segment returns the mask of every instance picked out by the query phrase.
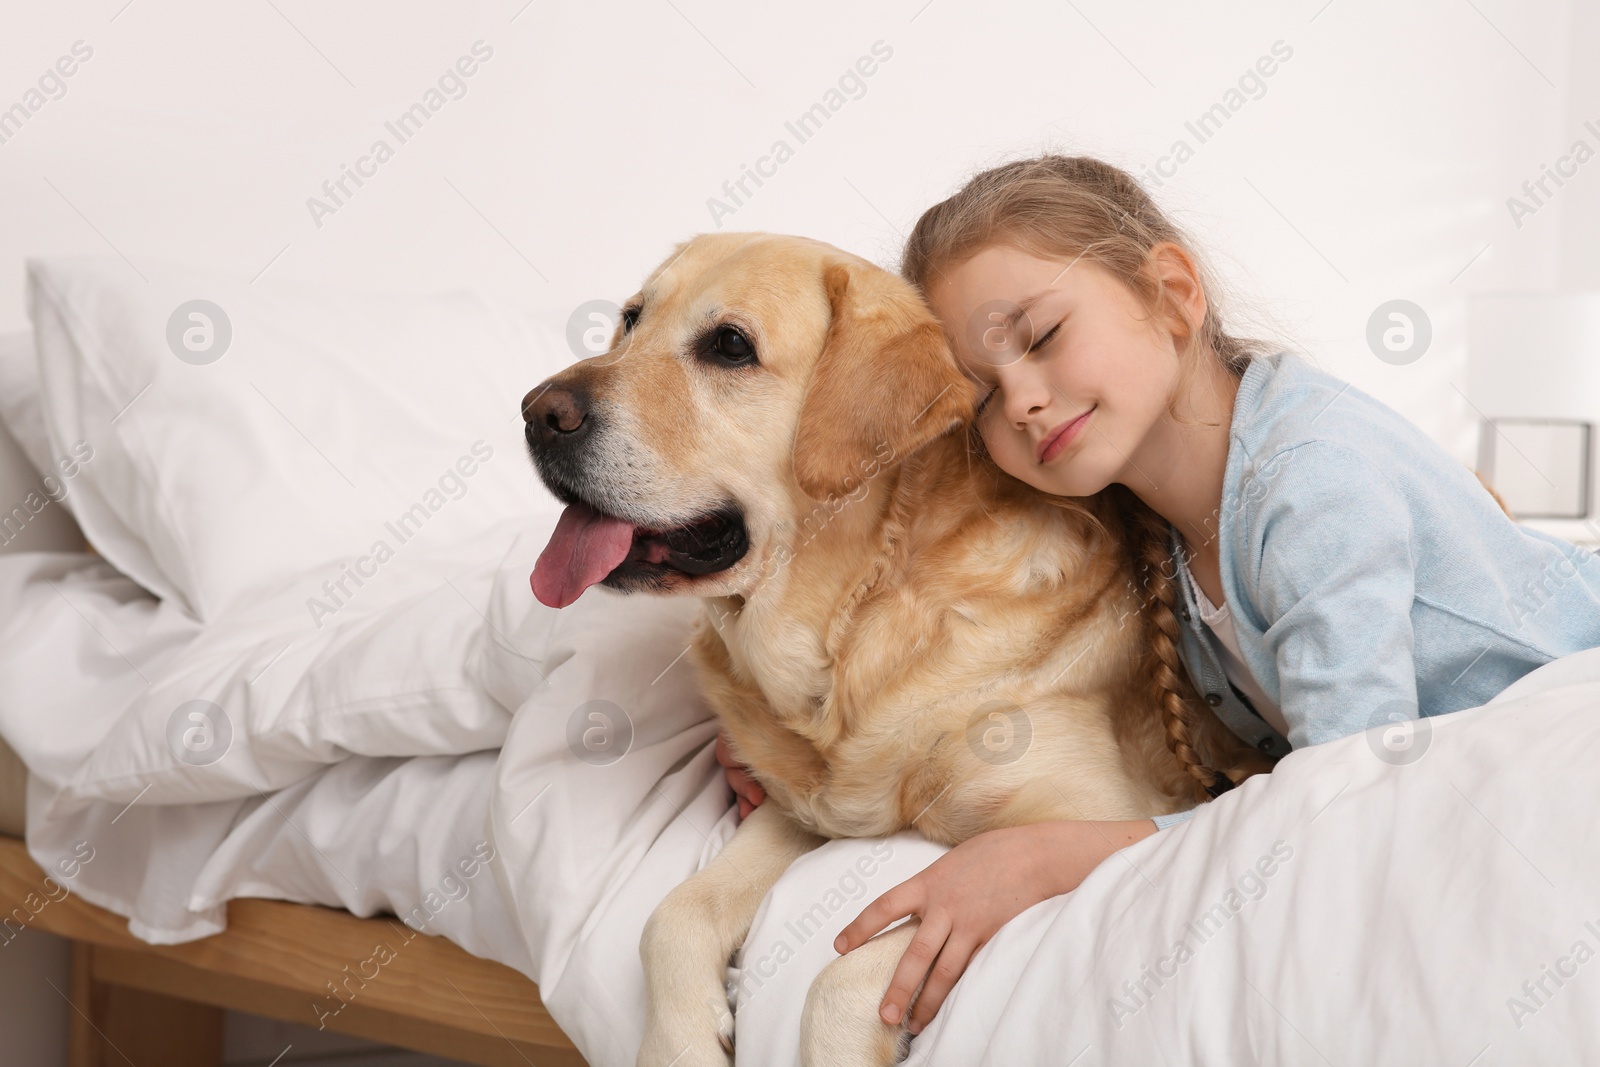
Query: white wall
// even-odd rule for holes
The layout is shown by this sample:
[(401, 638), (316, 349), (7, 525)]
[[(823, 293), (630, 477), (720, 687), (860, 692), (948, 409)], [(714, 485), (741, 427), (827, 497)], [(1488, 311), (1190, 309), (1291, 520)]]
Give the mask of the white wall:
[[(1549, 221), (1561, 231), (1560, 287), (1567, 289), (1600, 290), (1600, 173), (1600, 156), (1582, 168), (1578, 176), (1559, 191), (1565, 202), (1564, 214)], [(1569, 79), (1566, 114), (1560, 144), (1564, 153), (1576, 137), (1584, 137), (1590, 148), (1600, 151), (1600, 137), (1585, 128), (1588, 121), (1600, 130), (1600, 67), (1594, 63), (1596, 43), (1600, 41), (1600, 5), (1591, 1), (1573, 3), (1571, 29), (1567, 42)]]
[[(880, 39), (893, 54), (722, 228), (788, 231), (820, 237), (890, 265), (916, 215), (977, 168), (1040, 149), (1095, 153), (1142, 174), (1208, 109), (1281, 39), (1293, 54), (1154, 194), (1189, 226), (1258, 316), (1329, 369), (1398, 408), (1469, 464), (1477, 443), (1465, 366), (1465, 297), (1475, 291), (1600, 284), (1600, 162), (1592, 162), (1518, 228), (1505, 203), (1600, 117), (1600, 5), (1551, 0), (1309, 0), (1127, 5), (1109, 0), (996, 5), (957, 0), (771, 5), (703, 0), (579, 4), (518, 0), (472, 3), (152, 0), (37, 3), (0, 3), (0, 109), (11, 106), (80, 39), (94, 54), (0, 149), (0, 333), (26, 326), (22, 263), (28, 255), (90, 254), (199, 262), (239, 272), (417, 291), (470, 285), (517, 296), (561, 324), (581, 301), (626, 296), (677, 239), (717, 227), (706, 201), (787, 133), (783, 124), (811, 106)], [(342, 208), (316, 226), (305, 203), (377, 138), (479, 39), (494, 55)], [(1434, 347), (1413, 365), (1389, 366), (1366, 349), (1365, 324), (1375, 306), (1397, 296), (1416, 301), (1433, 319)], [(0, 956), (0, 1033), (55, 1027), (39, 976), (61, 959)]]
[[(8, 211), (0, 251), (0, 330), (22, 324), (22, 259), (29, 254), (120, 253), (134, 263), (162, 258), (385, 288), (484, 287), (516, 295), (560, 322), (583, 299), (625, 296), (676, 239), (715, 227), (706, 203), (880, 39), (894, 54), (724, 227), (806, 232), (889, 263), (914, 217), (974, 168), (1040, 148), (1097, 153), (1141, 173), (1280, 38), (1294, 54), (1156, 195), (1191, 226), (1243, 293), (1324, 366), (1396, 406), (1469, 463), (1476, 435), (1462, 394), (1465, 294), (1600, 275), (1592, 248), (1562, 247), (1564, 212), (1592, 223), (1600, 210), (1590, 173), (1518, 230), (1503, 202), (1568, 144), (1577, 113), (1567, 72), (1584, 53), (1564, 0), (1224, 2), (1135, 6), (1098, 0), (989, 6), (955, 0), (767, 6), (709, 0), (639, 0), (633, 3), (351, 3), (107, 0), (13, 7), (0, 40), (0, 107), (82, 38), (95, 54), (0, 152), (0, 200)], [(315, 226), (306, 203), (480, 38), (494, 57), (334, 215)], [(1397, 296), (1417, 301), (1434, 320), (1434, 348), (1415, 365), (1389, 367), (1365, 350), (1364, 325), (1374, 306)], [(1580, 22), (1592, 46), (1595, 15)]]

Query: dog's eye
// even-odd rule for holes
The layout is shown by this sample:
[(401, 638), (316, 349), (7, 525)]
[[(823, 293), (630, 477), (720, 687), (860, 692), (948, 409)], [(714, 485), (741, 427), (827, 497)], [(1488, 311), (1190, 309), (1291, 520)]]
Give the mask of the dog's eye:
[(622, 319), (623, 329), (625, 333), (632, 330), (638, 321), (642, 308), (638, 306), (631, 306), (622, 310)]
[(739, 366), (754, 363), (756, 354), (754, 347), (747, 337), (736, 327), (726, 324), (717, 327), (708, 338), (707, 354), (727, 365)]

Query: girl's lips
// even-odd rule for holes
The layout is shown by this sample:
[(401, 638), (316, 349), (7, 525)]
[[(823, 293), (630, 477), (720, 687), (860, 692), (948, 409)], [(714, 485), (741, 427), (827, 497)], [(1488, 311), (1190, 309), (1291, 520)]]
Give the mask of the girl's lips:
[(1057, 455), (1080, 434), (1089, 417), (1097, 407), (1097, 403), (1083, 414), (1063, 425), (1041, 443), (1038, 459), (1040, 463), (1047, 463)]

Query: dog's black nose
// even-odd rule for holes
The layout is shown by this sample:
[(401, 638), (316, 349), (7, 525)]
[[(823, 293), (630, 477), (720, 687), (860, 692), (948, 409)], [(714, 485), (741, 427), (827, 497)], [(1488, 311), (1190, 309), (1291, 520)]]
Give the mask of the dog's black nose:
[(590, 427), (588, 395), (579, 387), (549, 381), (529, 392), (522, 401), (522, 411), (530, 441), (546, 444), (573, 441)]

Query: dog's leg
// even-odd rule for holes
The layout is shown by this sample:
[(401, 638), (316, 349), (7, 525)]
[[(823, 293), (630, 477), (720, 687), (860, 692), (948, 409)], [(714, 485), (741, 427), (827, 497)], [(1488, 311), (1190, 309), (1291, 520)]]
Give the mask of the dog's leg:
[[(905, 1058), (911, 1037), (903, 1022), (892, 1026), (883, 1021), (878, 1011), (900, 961), (921, 921), (914, 915), (904, 923), (869, 940), (829, 964), (811, 984), (803, 1011), (801, 1031), (801, 1061), (804, 1067), (889, 1067)], [(907, 1018), (920, 990), (919, 985), (906, 1012)]]
[(726, 962), (743, 941), (765, 894), (795, 859), (819, 846), (824, 840), (803, 830), (769, 801), (757, 807), (740, 825), (733, 838), (707, 866), (669, 893), (647, 921), (639, 947), (645, 970), (648, 1007), (644, 1041), (637, 1060), (638, 1067), (728, 1067), (732, 1062), (733, 1023), (725, 985)]

